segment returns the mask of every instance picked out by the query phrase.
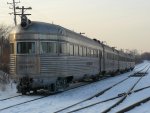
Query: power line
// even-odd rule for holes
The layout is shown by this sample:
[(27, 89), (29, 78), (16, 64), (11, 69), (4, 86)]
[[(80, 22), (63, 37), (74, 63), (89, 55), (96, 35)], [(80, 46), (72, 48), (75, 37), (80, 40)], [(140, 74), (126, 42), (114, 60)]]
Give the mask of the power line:
[(14, 16), (14, 22), (16, 27), (17, 23), (16, 14), (15, 16), (16, 12), (16, 4), (20, 3), (20, 1), (16, 2), (15, 1), (16, 0), (12, 0), (14, 1), (11, 3), (7, 3), (9, 2), (6, 3), (13, 6), (8, 8), (10, 9), (14, 9), (12, 10), (14, 11), (8, 14), (13, 14)]

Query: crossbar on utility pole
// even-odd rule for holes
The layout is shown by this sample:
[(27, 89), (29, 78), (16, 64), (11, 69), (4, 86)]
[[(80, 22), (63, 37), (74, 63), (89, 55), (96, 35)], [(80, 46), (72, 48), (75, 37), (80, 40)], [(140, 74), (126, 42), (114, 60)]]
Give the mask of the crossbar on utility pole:
[(24, 16), (28, 15), (32, 15), (30, 14), (25, 14), (25, 10), (31, 10), (32, 8), (31, 7), (25, 8), (23, 5), (20, 9), (20, 7), (17, 7), (15, 8), (21, 10), (22, 13), (20, 14), (15, 13), (15, 15), (22, 15), (20, 16), (26, 15)]

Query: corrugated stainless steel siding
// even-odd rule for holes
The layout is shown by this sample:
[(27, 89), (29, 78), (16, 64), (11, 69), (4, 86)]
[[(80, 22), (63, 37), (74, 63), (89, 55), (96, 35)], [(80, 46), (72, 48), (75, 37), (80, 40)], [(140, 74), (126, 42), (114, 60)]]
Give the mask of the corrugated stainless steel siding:
[(10, 74), (16, 74), (16, 59), (15, 55), (10, 55), (10, 62), (9, 66), (10, 70)]
[[(99, 64), (98, 58), (93, 58), (79, 57), (71, 56), (65, 57), (61, 56), (63, 57), (58, 56), (53, 57), (47, 56), (41, 56), (40, 59), (40, 68), (41, 66), (40, 71), (42, 73), (49, 73), (51, 76), (51, 73), (54, 77), (54, 75), (59, 76), (74, 76), (78, 77), (83, 75), (86, 74), (90, 75), (94, 74), (93, 75), (98, 73), (99, 71), (99, 66), (98, 62)], [(87, 65), (90, 61), (92, 64), (93, 65)]]

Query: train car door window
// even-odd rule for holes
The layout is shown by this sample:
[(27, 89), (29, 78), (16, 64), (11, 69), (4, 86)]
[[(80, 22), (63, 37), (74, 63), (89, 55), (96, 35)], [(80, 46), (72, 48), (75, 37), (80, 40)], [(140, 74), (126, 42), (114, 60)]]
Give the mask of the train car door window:
[(17, 53), (20, 54), (30, 54), (35, 53), (35, 42), (18, 42), (17, 45)]

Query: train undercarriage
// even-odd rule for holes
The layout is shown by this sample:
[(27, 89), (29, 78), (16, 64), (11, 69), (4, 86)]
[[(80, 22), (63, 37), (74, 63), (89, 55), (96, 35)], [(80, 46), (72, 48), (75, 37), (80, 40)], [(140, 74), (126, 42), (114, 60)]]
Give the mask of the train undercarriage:
[[(33, 78), (25, 77), (22, 78), (21, 77), (17, 86), (18, 93), (27, 94), (25, 93), (30, 93), (30, 91), (33, 91), (34, 93), (38, 92), (36, 91), (42, 89), (49, 91), (50, 93), (54, 93), (62, 91), (68, 87), (69, 87), (69, 85), (72, 81), (73, 78), (71, 77), (58, 77), (56, 81), (52, 83), (48, 83), (43, 85), (44, 84), (39, 84), (38, 82), (38, 85), (34, 85), (36, 84)], [(43, 80), (42, 82), (44, 82)]]

